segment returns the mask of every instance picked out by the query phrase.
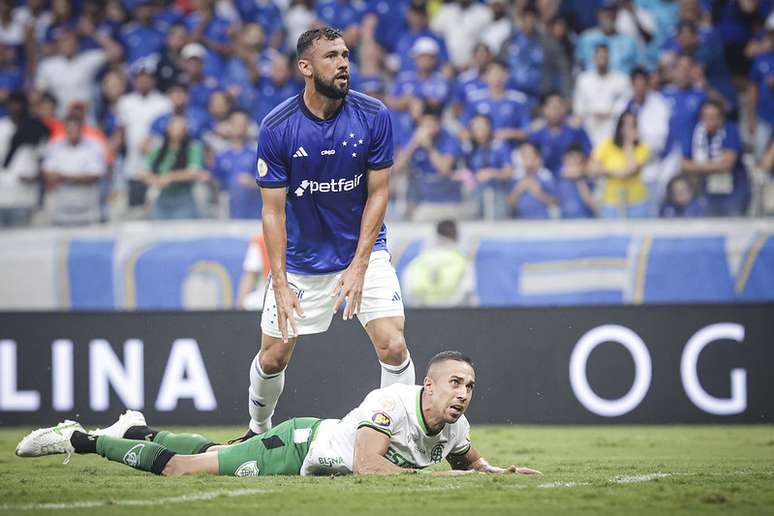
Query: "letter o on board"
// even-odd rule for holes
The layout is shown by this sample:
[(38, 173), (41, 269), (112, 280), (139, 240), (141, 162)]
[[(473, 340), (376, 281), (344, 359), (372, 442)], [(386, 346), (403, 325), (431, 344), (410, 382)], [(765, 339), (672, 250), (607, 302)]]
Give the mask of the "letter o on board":
[[(635, 332), (623, 326), (617, 325), (604, 325), (595, 328), (584, 334), (573, 349), (570, 360), (569, 371), (571, 386), (576, 397), (586, 409), (601, 416), (612, 417), (624, 415), (637, 407), (645, 397), (650, 387), (652, 373), (651, 358), (645, 343)], [(613, 400), (601, 398), (590, 387), (586, 373), (587, 362), (590, 354), (598, 345), (605, 342), (615, 342), (624, 346), (632, 356), (635, 366), (635, 377), (631, 388), (623, 397)]]

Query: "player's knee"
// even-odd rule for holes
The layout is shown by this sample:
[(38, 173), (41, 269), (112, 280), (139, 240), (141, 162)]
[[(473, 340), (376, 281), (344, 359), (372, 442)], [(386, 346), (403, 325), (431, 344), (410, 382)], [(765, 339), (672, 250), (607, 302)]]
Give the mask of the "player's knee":
[(400, 365), (405, 361), (408, 355), (405, 339), (401, 333), (397, 333), (388, 337), (384, 346), (381, 351), (381, 355), (380, 360), (385, 363), (391, 365)]
[(261, 353), (260, 358), (260, 365), (261, 369), (265, 374), (270, 375), (277, 374), (283, 371), (286, 367), (288, 362), (287, 357), (271, 354)]

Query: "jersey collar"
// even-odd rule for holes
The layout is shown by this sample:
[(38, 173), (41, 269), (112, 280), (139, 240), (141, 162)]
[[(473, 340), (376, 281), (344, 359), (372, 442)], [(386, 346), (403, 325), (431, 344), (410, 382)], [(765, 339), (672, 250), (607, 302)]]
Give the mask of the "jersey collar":
[(346, 96), (336, 111), (327, 119), (323, 119), (318, 117), (309, 110), (305, 103), (303, 99), (305, 90), (302, 90), (297, 97), (300, 108), (302, 112), (306, 117), (315, 122), (324, 122), (332, 120), (336, 118), (342, 110), (346, 101)]
[(422, 406), (422, 395), (424, 388), (420, 388), (417, 392), (416, 405), (416, 416), (420, 427), (424, 434), (429, 437), (437, 435), (443, 430), (443, 426), (435, 433), (431, 434), (428, 430), (426, 422), (423, 415)]

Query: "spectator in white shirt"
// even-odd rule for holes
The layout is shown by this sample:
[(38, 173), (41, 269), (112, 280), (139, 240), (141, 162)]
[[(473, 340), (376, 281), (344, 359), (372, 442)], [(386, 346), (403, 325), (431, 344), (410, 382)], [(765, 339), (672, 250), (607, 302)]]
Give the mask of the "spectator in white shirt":
[(28, 225), (36, 206), (38, 197), (37, 181), (39, 169), (39, 150), (46, 141), (48, 130), (39, 119), (29, 116), (26, 97), (23, 93), (18, 92), (11, 94), (8, 100), (9, 116), (0, 119), (0, 227)]
[(641, 168), (641, 178), (648, 188), (653, 210), (651, 215), (655, 216), (664, 196), (667, 183), (678, 172), (679, 160), (668, 158), (661, 159), (666, 145), (669, 132), (669, 121), (671, 117), (671, 106), (661, 94), (650, 87), (650, 77), (647, 71), (642, 68), (636, 68), (631, 74), (632, 97), (622, 104), (621, 112), (631, 112), (637, 116), (639, 137), (642, 143), (646, 144), (650, 150), (650, 157), (647, 163)]
[(91, 107), (95, 104), (98, 83), (96, 79), (99, 72), (106, 63), (120, 61), (122, 50), (120, 46), (108, 36), (95, 30), (90, 34), (103, 48), (84, 51), (79, 53), (79, 45), (77, 33), (63, 29), (57, 39), (58, 54), (45, 58), (40, 63), (35, 81), (35, 88), (39, 91), (48, 91), (55, 96), (59, 107), (58, 116), (64, 116), (68, 108), (73, 102), (80, 101)]
[(471, 60), (474, 46), (479, 40), (484, 30), (492, 21), (493, 15), (489, 7), (472, 0), (458, 0), (441, 6), (430, 24), (431, 29), (444, 38), (449, 54), (450, 61), (456, 69), (462, 69), (469, 65)]
[(118, 102), (116, 109), (118, 130), (114, 134), (114, 147), (119, 149), (122, 143), (126, 150), (123, 173), (129, 187), (129, 207), (144, 206), (146, 186), (142, 179), (142, 175), (145, 169), (145, 156), (143, 150), (143, 144), (149, 135), (152, 124), (158, 117), (172, 111), (172, 105), (169, 98), (156, 90), (155, 67), (152, 62), (147, 60), (139, 62), (134, 70), (134, 91), (121, 97)]
[(82, 120), (77, 116), (68, 116), (65, 121), (66, 139), (52, 143), (46, 151), (43, 166), (44, 174), (51, 188), (53, 216), (54, 223), (61, 225), (84, 225), (98, 222), (100, 218), (99, 182), (106, 172), (106, 158), (100, 144), (95, 140), (82, 138)]
[(616, 118), (616, 108), (625, 99), (631, 97), (631, 90), (629, 78), (624, 74), (609, 69), (609, 48), (603, 44), (596, 47), (594, 54), (594, 68), (580, 74), (576, 83), (573, 105), (573, 111), (580, 119), (594, 147), (600, 144), (603, 140), (612, 136)]

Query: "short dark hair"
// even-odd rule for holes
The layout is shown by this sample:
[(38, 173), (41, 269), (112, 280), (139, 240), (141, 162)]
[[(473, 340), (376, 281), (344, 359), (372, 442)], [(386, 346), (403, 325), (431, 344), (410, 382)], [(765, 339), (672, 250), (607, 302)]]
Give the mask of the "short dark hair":
[(633, 80), (638, 77), (642, 77), (643, 78), (647, 81), (649, 79), (649, 75), (647, 71), (644, 67), (638, 66), (632, 70), (630, 74), (630, 78)]
[(422, 116), (432, 116), (439, 119), (443, 116), (443, 111), (442, 107), (434, 105), (432, 103), (425, 101), (423, 105), (422, 112)]
[(567, 155), (571, 153), (580, 153), (585, 157), (586, 154), (582, 145), (580, 141), (574, 139), (566, 148), (563, 154)]
[(308, 30), (300, 35), (297, 42), (296, 51), (297, 55), (300, 57), (319, 39), (324, 39), (330, 41), (341, 38), (344, 38), (342, 32), (338, 29), (326, 26), (322, 28)]
[(496, 57), (486, 64), (484, 71), (486, 73), (493, 67), (499, 67), (509, 72), (510, 68), (508, 63), (504, 60), (498, 57)]
[(529, 139), (522, 141), (519, 145), (519, 150), (524, 147), (531, 147), (537, 154), (539, 156), (542, 158), (540, 146), (538, 145), (536, 141)]
[(443, 351), (438, 353), (430, 359), (427, 369), (429, 370), (434, 364), (444, 362), (449, 360), (462, 362), (466, 363), (472, 367), (474, 367), (474, 363), (470, 357), (458, 351)]
[(721, 116), (726, 117), (726, 109), (723, 103), (718, 100), (714, 99), (706, 99), (702, 104), (700, 108), (700, 112), (704, 110), (704, 108), (709, 106), (713, 107), (717, 109)]
[(564, 98), (560, 92), (556, 90), (549, 90), (549, 91), (543, 94), (541, 100), (541, 105), (545, 106), (545, 105), (551, 98), (556, 97), (560, 100), (564, 102)]
[(450, 219), (446, 219), (438, 222), (436, 229), (436, 233), (440, 236), (448, 238), (453, 240), (457, 240), (457, 226), (455, 221)]

